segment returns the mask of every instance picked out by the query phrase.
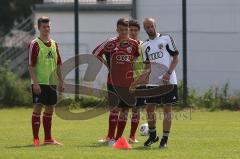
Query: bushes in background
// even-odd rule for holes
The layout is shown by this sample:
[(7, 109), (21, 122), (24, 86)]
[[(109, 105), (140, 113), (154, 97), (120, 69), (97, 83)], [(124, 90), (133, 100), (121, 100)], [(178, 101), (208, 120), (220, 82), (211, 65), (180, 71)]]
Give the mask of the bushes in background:
[[(195, 89), (189, 89), (189, 93), (187, 98), (187, 102), (189, 106), (191, 106), (195, 108), (205, 108), (211, 110), (215, 110), (219, 109), (224, 110), (222, 109), (236, 110), (240, 110), (240, 93), (231, 94), (229, 90), (229, 83), (227, 83), (222, 86), (223, 87), (211, 87), (205, 91), (204, 91), (202, 95), (197, 94)], [(179, 93), (180, 101), (179, 105), (183, 107), (185, 106), (181, 102), (183, 98), (182, 91), (183, 87), (182, 82), (180, 82), (179, 87)]]
[[(31, 91), (30, 80), (25, 80), (21, 79), (16, 75), (10, 71), (9, 71), (8, 67), (4, 66), (0, 66), (0, 107), (7, 107), (20, 106), (24, 107), (28, 106), (32, 107), (32, 98)], [(232, 110), (240, 110), (240, 92), (233, 94), (230, 93), (229, 88), (229, 83), (225, 83), (222, 87), (211, 87), (200, 95), (193, 89), (189, 89), (187, 100), (188, 106), (195, 108), (205, 108), (209, 110), (215, 110), (219, 109), (221, 110), (225, 109)], [(89, 96), (81, 96), (77, 102), (73, 102), (72, 108), (80, 108), (93, 107), (97, 105), (103, 101), (103, 99), (101, 99)], [(181, 109), (181, 107), (185, 107), (182, 102), (183, 96), (182, 92), (183, 88), (182, 82), (179, 82), (179, 101), (178, 105)], [(107, 106), (106, 101), (105, 102)]]
[(22, 106), (27, 106), (31, 105), (31, 97), (30, 82), (21, 79), (16, 75), (12, 72), (10, 71), (9, 70), (7, 66), (1, 66), (0, 69), (0, 105), (5, 106), (3, 107)]

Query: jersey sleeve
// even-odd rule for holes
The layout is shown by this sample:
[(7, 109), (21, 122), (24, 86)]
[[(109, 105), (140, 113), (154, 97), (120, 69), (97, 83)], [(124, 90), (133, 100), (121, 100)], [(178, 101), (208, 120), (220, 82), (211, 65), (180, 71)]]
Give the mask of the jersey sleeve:
[(167, 40), (166, 49), (169, 53), (171, 56), (178, 55), (179, 53), (176, 47), (175, 41), (173, 39), (170, 35), (167, 35)]
[(37, 61), (37, 59), (39, 51), (39, 46), (37, 42), (33, 41), (28, 45), (28, 64), (29, 66), (33, 66), (34, 67), (36, 65)]
[(108, 43), (108, 40), (105, 41), (99, 45), (93, 50), (92, 54), (97, 57), (102, 57), (102, 56), (105, 52), (105, 48)]
[(57, 65), (62, 65), (62, 63), (61, 56), (60, 56), (58, 44), (56, 42), (56, 46), (57, 56)]

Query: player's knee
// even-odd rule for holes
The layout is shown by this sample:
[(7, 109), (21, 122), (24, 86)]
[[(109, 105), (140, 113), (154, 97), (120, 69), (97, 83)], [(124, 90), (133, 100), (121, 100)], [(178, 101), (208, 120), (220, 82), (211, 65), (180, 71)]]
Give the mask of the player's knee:
[(123, 108), (122, 107), (121, 112), (128, 113), (129, 112), (129, 108)]
[(42, 105), (40, 104), (35, 104), (33, 107), (33, 112), (39, 114), (41, 114), (42, 109)]
[(135, 107), (133, 108), (132, 109), (132, 113), (140, 113), (140, 109)]
[(45, 110), (44, 112), (50, 114), (52, 114), (54, 111), (54, 107), (52, 106), (47, 106), (46, 105)]
[(172, 108), (171, 104), (167, 104), (163, 106), (163, 112), (166, 113), (171, 113), (172, 109)]
[(154, 112), (155, 111), (155, 107), (153, 106), (147, 106), (146, 109), (147, 112)]
[(110, 110), (111, 113), (119, 113), (120, 109), (117, 107), (112, 107)]

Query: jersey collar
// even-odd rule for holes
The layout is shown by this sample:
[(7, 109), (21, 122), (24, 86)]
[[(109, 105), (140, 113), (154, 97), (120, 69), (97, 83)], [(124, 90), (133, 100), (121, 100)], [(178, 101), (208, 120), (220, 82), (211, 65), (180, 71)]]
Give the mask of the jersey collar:
[(150, 41), (155, 40), (157, 38), (162, 36), (162, 34), (158, 33), (157, 32), (157, 36), (153, 39), (151, 39), (149, 38)]

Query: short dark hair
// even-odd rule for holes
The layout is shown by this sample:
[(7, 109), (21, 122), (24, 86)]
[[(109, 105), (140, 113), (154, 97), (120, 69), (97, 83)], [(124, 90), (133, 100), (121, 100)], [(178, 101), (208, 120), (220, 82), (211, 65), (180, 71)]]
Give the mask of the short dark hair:
[(126, 18), (120, 18), (117, 22), (117, 26), (121, 25), (124, 26), (128, 27), (129, 25), (129, 20)]
[(38, 18), (38, 21), (37, 22), (39, 27), (42, 23), (49, 23), (50, 21), (49, 17), (46, 17), (45, 16)]
[(140, 25), (138, 21), (133, 19), (129, 21), (129, 27), (133, 26), (138, 28), (140, 31)]

